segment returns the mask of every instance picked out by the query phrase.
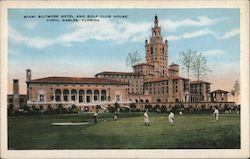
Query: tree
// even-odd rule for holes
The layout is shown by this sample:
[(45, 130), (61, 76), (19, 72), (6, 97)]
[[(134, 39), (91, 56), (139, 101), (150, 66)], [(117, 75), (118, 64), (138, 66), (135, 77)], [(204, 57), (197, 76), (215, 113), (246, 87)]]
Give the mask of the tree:
[[(189, 79), (190, 72), (192, 68), (192, 66), (193, 60), (196, 54), (196, 52), (191, 50), (192, 49), (189, 49), (185, 52), (183, 52), (179, 53), (179, 61), (181, 65), (181, 67), (184, 71), (185, 72), (187, 73), (187, 78)], [(188, 95), (190, 91), (190, 79), (188, 82), (188, 87), (185, 89), (188, 90)], [(188, 99), (189, 102), (189, 96), (187, 97)]]
[(240, 84), (238, 80), (237, 79), (234, 83), (233, 88), (231, 91), (231, 93), (233, 96), (234, 98), (236, 95), (236, 103), (238, 100), (237, 101), (238, 97), (238, 96), (240, 93)]
[(137, 62), (141, 61), (141, 59), (140, 54), (136, 51), (138, 50), (134, 51), (136, 52), (128, 53), (128, 55), (126, 59), (126, 65), (127, 67), (131, 67), (137, 63)]
[(196, 52), (191, 50), (192, 49), (189, 49), (185, 52), (181, 52), (179, 55), (179, 61), (183, 70), (187, 73), (187, 77), (189, 80), (190, 71), (192, 70), (192, 66), (193, 60), (196, 54)]
[(207, 76), (207, 72), (211, 72), (211, 71), (207, 65), (206, 62), (206, 58), (204, 56), (203, 57), (201, 53), (199, 53), (195, 55), (193, 60), (192, 63), (191, 67), (192, 67), (191, 69), (194, 77), (199, 81), (201, 78), (205, 78)]

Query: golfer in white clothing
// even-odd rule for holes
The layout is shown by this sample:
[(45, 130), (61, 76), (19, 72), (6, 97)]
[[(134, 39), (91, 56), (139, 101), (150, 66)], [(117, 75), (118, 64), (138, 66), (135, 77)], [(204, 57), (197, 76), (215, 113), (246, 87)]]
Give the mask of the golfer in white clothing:
[(144, 114), (144, 122), (145, 126), (150, 126), (149, 121), (148, 110), (146, 110), (146, 112)]
[(217, 108), (214, 108), (214, 113), (213, 113), (215, 116), (216, 121), (218, 122), (219, 118), (219, 112)]
[(174, 126), (174, 113), (171, 111), (168, 117), (169, 123), (170, 121), (171, 126)]

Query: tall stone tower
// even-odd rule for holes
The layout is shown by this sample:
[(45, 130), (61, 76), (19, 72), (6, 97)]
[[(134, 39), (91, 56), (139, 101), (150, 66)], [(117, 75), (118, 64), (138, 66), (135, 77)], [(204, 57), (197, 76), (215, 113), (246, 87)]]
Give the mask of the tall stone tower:
[(149, 43), (148, 44), (148, 40), (145, 41), (146, 60), (146, 62), (153, 65), (155, 70), (154, 70), (156, 78), (163, 77), (167, 77), (168, 75), (168, 42), (166, 39), (164, 44), (163, 39), (161, 33), (161, 28), (158, 24), (158, 18), (156, 14), (154, 20), (154, 25), (152, 28), (152, 35), (151, 35)]
[(20, 106), (20, 102), (19, 87), (19, 80), (18, 79), (14, 79), (13, 82), (13, 102), (14, 108), (18, 108)]
[(26, 69), (26, 81), (27, 87), (27, 91), (28, 101), (30, 98), (30, 94), (29, 83), (31, 80), (31, 70), (30, 69)]

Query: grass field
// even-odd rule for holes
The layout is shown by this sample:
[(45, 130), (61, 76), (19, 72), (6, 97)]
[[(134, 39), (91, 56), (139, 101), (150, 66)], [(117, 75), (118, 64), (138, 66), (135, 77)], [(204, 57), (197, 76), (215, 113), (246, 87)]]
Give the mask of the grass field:
[[(225, 148), (236, 149), (240, 148), (240, 116), (235, 114), (220, 114), (220, 120), (217, 124), (211, 114), (185, 114), (181, 116), (176, 116), (175, 126), (171, 127), (168, 122), (167, 118), (168, 114), (156, 113), (149, 113), (151, 125), (148, 127), (144, 126), (143, 119), (143, 113), (121, 113), (119, 117), (118, 121), (113, 121), (111, 113), (103, 113), (98, 115), (98, 123), (93, 125), (92, 114), (78, 114), (56, 115), (21, 116), (8, 118), (8, 143), (9, 149), (141, 149), (145, 148), (156, 149), (162, 149), (183, 148), (187, 149), (192, 148)], [(92, 124), (79, 126), (52, 126), (51, 123), (56, 122), (81, 122), (83, 121), (88, 121)]]

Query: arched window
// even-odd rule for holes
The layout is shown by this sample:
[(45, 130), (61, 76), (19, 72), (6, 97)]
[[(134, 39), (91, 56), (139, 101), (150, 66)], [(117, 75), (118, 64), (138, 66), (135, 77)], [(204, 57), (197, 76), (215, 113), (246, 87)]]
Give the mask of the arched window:
[(45, 102), (46, 100), (46, 92), (43, 90), (39, 90), (38, 93), (38, 101), (41, 102)]
[(68, 98), (69, 94), (69, 90), (65, 89), (64, 91), (63, 89), (63, 99), (64, 101), (68, 101), (69, 97)]
[(71, 99), (72, 101), (76, 101), (77, 93), (78, 92), (74, 89), (72, 90), (71, 91)]
[(56, 89), (55, 92), (55, 100), (58, 101), (56, 102), (61, 101), (61, 90), (60, 89)]
[(88, 103), (92, 101), (92, 90), (87, 90), (86, 97), (86, 102)]
[(81, 102), (85, 101), (85, 97), (84, 99), (85, 95), (84, 97), (85, 93), (84, 90), (79, 90), (79, 102)]
[(106, 99), (106, 90), (101, 90), (101, 101), (105, 101)]
[(164, 46), (162, 49), (162, 54), (164, 54)]
[(159, 103), (161, 103), (161, 99), (158, 98), (157, 101)]
[(151, 47), (151, 54), (153, 54), (153, 47)]
[(99, 90), (94, 90), (94, 101), (98, 101), (99, 99)]

